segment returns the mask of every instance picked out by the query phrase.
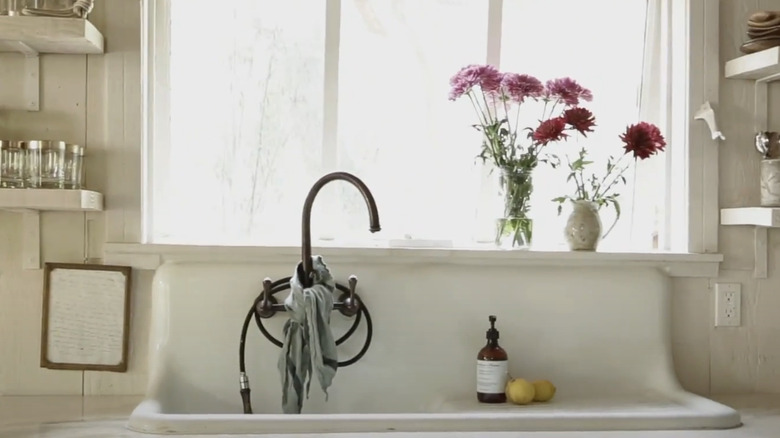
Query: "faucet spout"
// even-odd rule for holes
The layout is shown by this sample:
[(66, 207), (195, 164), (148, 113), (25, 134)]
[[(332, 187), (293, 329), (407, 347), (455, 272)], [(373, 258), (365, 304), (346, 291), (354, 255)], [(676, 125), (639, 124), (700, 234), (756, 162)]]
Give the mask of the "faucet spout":
[(303, 209), (302, 226), (302, 252), (303, 274), (301, 280), (302, 284), (306, 287), (311, 287), (311, 274), (313, 270), (311, 255), (311, 212), (314, 200), (320, 189), (330, 181), (339, 180), (347, 181), (356, 187), (360, 192), (366, 202), (369, 213), (369, 220), (370, 222), (369, 231), (373, 233), (381, 230), (377, 207), (372, 194), (368, 188), (358, 177), (346, 172), (332, 172), (322, 177), (312, 186), (305, 201)]

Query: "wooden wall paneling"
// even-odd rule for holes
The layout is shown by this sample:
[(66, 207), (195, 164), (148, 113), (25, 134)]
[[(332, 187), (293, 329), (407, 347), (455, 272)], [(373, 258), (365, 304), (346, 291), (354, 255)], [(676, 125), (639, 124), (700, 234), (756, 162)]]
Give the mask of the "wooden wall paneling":
[[(106, 210), (103, 222), (95, 218), (96, 230), (89, 229), (90, 236), (97, 235), (98, 229), (103, 229), (99, 244), (90, 242), (89, 250), (93, 257), (100, 256), (103, 242), (139, 241), (140, 237), (141, 169), (140, 153), (141, 139), (140, 0), (112, 0), (96, 10), (95, 22), (106, 38), (106, 54), (89, 57), (88, 78), (88, 113), (87, 138), (96, 155), (89, 168), (96, 188), (106, 194)], [(147, 372), (147, 344), (150, 308), (150, 288), (153, 272), (134, 271), (133, 280), (130, 351), (128, 371), (120, 374), (86, 371), (84, 375), (84, 391), (86, 395), (109, 394), (142, 394), (146, 388)]]

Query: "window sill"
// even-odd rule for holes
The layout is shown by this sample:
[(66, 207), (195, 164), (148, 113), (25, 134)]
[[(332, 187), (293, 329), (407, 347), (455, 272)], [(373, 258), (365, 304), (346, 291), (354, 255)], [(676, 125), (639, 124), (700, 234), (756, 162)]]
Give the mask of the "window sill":
[[(617, 267), (655, 267), (671, 277), (717, 277), (720, 262), (724, 259), (721, 254), (670, 253), (664, 252), (591, 252), (500, 250), (492, 248), (475, 249), (387, 248), (341, 247), (314, 247), (311, 253), (324, 255), (329, 263), (368, 263), (421, 265), (426, 264), (482, 266)], [(104, 248), (104, 263), (131, 266), (137, 269), (153, 270), (166, 262), (206, 262), (295, 263), (300, 260), (300, 247), (204, 246), (120, 243), (105, 243)]]

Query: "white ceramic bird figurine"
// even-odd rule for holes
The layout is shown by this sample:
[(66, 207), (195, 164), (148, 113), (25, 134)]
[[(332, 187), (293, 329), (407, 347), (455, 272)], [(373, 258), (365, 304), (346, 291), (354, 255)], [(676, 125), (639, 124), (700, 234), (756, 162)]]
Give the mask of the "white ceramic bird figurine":
[(700, 120), (704, 120), (707, 124), (711, 132), (712, 138), (713, 140), (719, 138), (722, 140), (725, 140), (725, 138), (718, 128), (715, 118), (715, 112), (711, 106), (709, 101), (708, 101), (701, 105), (695, 114), (693, 119)]

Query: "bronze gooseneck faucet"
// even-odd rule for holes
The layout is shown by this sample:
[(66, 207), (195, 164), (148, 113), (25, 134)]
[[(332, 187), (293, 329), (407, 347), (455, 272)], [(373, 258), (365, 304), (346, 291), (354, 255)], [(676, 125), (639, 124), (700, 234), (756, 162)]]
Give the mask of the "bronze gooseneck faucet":
[[(262, 323), (262, 319), (272, 317), (278, 311), (286, 311), (286, 305), (279, 302), (272, 296), (276, 293), (290, 288), (291, 276), (273, 282), (269, 277), (263, 280), (263, 292), (256, 298), (243, 323), (239, 347), (240, 392), (243, 404), (244, 414), (252, 414), (249, 381), (246, 372), (244, 351), (247, 331), (250, 321), (254, 318), (261, 333), (276, 346), (283, 347), (283, 343), (268, 332)], [(365, 184), (354, 175), (344, 172), (333, 172), (322, 177), (312, 186), (304, 204), (302, 226), (302, 263), (298, 264), (296, 275), (304, 287), (311, 287), (313, 282), (312, 276), (313, 266), (311, 258), (311, 234), (310, 230), (312, 205), (317, 194), (324, 185), (333, 180), (344, 180), (357, 187), (366, 202), (369, 211), (370, 229), (371, 233), (380, 231), (378, 211), (372, 194)], [(356, 292), (357, 276), (351, 275), (348, 280), (348, 287), (336, 282), (334, 287), (342, 293), (340, 300), (333, 303), (334, 309), (349, 317), (355, 317), (351, 328), (335, 342), (337, 346), (345, 341), (354, 333), (363, 318), (366, 322), (366, 336), (363, 346), (357, 354), (348, 360), (338, 362), (338, 368), (355, 364), (368, 350), (372, 339), (373, 327), (368, 307), (362, 304)]]
[(369, 212), (369, 218), (370, 224), (369, 231), (373, 233), (381, 230), (377, 207), (372, 194), (368, 188), (358, 177), (346, 172), (333, 172), (321, 177), (311, 188), (305, 201), (303, 209), (302, 226), (302, 251), (303, 273), (301, 280), (305, 287), (311, 287), (312, 283), (311, 274), (313, 269), (311, 257), (311, 211), (313, 203), (320, 189), (326, 184), (331, 181), (338, 180), (343, 180), (348, 182), (355, 186), (360, 192), (366, 202)]

